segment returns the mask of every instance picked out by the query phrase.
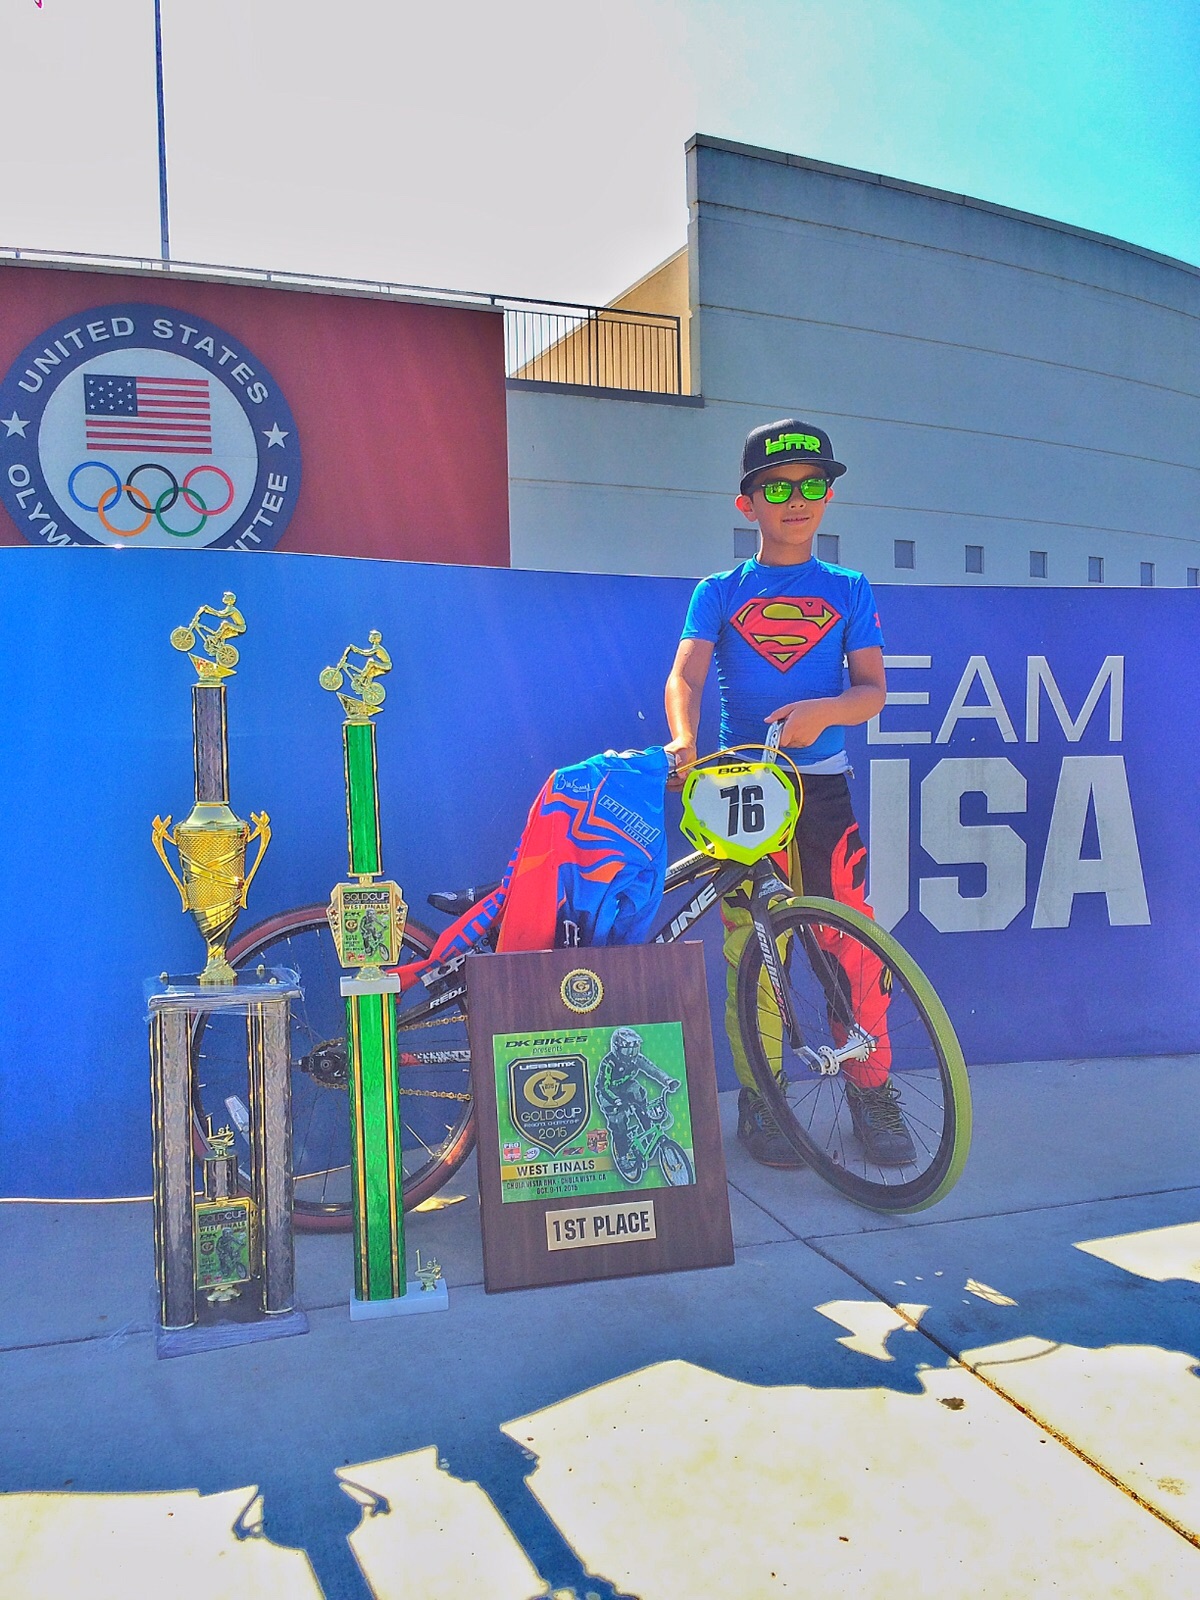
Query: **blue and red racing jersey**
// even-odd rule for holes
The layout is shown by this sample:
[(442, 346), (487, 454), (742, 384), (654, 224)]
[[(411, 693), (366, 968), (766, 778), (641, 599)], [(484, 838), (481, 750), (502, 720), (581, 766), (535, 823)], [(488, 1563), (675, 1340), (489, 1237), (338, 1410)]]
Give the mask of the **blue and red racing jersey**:
[(664, 807), (668, 757), (660, 748), (642, 752), (606, 753), (553, 773), (534, 803), (512, 867), (498, 945), (499, 951), (642, 942), (650, 931), (662, 897), (666, 863)]
[[(723, 746), (764, 741), (766, 718), (776, 708), (795, 701), (836, 696), (845, 688), (844, 663), (847, 652), (884, 643), (871, 586), (863, 574), (813, 559), (795, 566), (763, 566), (753, 557), (738, 568), (703, 579), (693, 593), (681, 637), (712, 641), (721, 701), (720, 741)], [(812, 746), (788, 751), (802, 769), (845, 758), (844, 728), (835, 725), (824, 730)]]
[(427, 960), (397, 969), (404, 989), (436, 965), (478, 948), (499, 921), (498, 951), (642, 942), (650, 933), (662, 898), (667, 856), (664, 810), (668, 761), (662, 748), (639, 752), (609, 752), (552, 773), (533, 804), (523, 834), (499, 886), (442, 932)]

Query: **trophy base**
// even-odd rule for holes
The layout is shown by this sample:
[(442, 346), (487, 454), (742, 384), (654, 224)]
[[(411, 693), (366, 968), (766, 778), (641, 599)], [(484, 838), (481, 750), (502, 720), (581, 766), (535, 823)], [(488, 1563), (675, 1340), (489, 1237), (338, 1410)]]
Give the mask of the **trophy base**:
[(159, 1326), (156, 1332), (156, 1355), (158, 1359), (168, 1359), (241, 1344), (300, 1335), (310, 1331), (307, 1315), (298, 1309), (288, 1312), (265, 1316), (251, 1321), (221, 1321), (195, 1324), (185, 1328), (167, 1328)]
[(426, 1290), (419, 1280), (409, 1280), (405, 1296), (378, 1300), (362, 1300), (352, 1294), (349, 1304), (350, 1320), (356, 1321), (448, 1310), (448, 1292), (444, 1280), (440, 1280), (432, 1290)]

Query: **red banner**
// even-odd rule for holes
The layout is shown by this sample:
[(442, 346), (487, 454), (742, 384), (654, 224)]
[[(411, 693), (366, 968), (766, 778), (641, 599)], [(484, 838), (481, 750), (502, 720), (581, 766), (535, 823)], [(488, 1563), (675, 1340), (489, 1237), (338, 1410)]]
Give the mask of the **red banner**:
[(509, 553), (503, 314), (499, 310), (177, 278), (168, 272), (112, 273), (3, 263), (0, 275), (0, 544), (97, 544), (130, 547), (265, 549), (457, 564), (508, 566)]

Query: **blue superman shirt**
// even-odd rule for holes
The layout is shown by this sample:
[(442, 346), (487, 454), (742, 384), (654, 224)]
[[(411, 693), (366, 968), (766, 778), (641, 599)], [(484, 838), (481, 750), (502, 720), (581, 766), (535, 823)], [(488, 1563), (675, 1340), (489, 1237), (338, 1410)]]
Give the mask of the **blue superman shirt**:
[[(692, 596), (681, 637), (712, 641), (721, 699), (720, 743), (724, 746), (764, 740), (768, 713), (791, 701), (836, 696), (845, 688), (844, 661), (848, 651), (884, 644), (871, 586), (863, 574), (813, 559), (794, 566), (765, 566), (752, 558), (738, 568), (703, 579)], [(810, 747), (788, 751), (801, 768), (823, 765), (829, 771), (845, 765), (844, 728), (832, 725)]]

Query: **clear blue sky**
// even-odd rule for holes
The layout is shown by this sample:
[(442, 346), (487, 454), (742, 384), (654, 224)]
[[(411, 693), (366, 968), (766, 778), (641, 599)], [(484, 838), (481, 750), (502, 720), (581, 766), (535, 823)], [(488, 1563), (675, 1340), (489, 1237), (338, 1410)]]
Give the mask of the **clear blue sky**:
[[(557, 0), (459, 1), (435, 9), (425, 1), (163, 0), (173, 255), (188, 258), (603, 301), (676, 249), (686, 237), (683, 141), (696, 130), (939, 186), (1057, 218), (1200, 263), (1200, 0), (837, 0), (613, 0), (587, 9)], [(133, 254), (158, 252), (151, 0), (0, 0), (0, 95), (6, 134), (0, 154), (0, 243)]]

